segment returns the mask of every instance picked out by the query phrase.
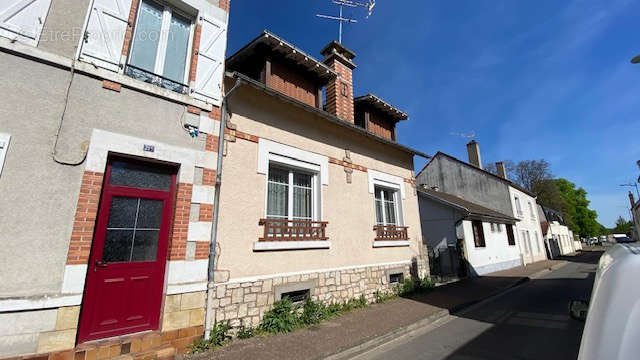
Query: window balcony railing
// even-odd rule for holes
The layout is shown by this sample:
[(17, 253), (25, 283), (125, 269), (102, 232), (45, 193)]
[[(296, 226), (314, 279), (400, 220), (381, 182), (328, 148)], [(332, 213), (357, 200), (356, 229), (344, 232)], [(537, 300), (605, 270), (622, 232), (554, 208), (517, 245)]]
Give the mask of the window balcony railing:
[(328, 240), (326, 233), (326, 229), (328, 222), (324, 221), (296, 220), (280, 219), (259, 219), (259, 225), (264, 226), (264, 230), (263, 237), (259, 238), (259, 241), (324, 241)]
[(374, 225), (373, 229), (376, 233), (375, 241), (387, 241), (402, 240), (400, 241), (408, 240), (408, 226), (384, 225)]
[(125, 70), (125, 74), (136, 79), (152, 84), (156, 85), (169, 90), (182, 94), (187, 94), (188, 90), (188, 85), (180, 83), (169, 79), (140, 68), (130, 65), (126, 65)]

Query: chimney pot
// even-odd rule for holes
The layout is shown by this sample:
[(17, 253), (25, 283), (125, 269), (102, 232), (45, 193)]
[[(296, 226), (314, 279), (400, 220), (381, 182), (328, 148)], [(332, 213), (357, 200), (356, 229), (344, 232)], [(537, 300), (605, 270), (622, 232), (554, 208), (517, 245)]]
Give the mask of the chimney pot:
[(496, 162), (497, 175), (505, 179), (507, 179), (507, 175), (505, 166), (504, 162)]
[(477, 143), (474, 139), (467, 144), (468, 158), (468, 160), (470, 164), (483, 170), (480, 151), (478, 141)]

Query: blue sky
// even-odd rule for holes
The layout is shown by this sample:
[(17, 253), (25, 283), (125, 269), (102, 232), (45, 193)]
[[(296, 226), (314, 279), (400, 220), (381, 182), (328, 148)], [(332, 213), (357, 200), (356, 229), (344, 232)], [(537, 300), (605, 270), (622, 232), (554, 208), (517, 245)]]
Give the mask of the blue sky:
[[(637, 27), (640, 2), (627, 0), (521, 1), (506, 0), (416, 1), (378, 0), (373, 15), (364, 20), (364, 9), (345, 10), (345, 15), (351, 15), (360, 22), (344, 26), (343, 44), (355, 52), (354, 90), (356, 95), (373, 92), (408, 113), (411, 118), (398, 126), (399, 142), (431, 154), (439, 150), (466, 160), (466, 138), (455, 134), (475, 133), (481, 148), (484, 163), (508, 159), (515, 161), (544, 158), (551, 163), (554, 175), (565, 178), (586, 189), (602, 224), (610, 227), (619, 215), (629, 218), (627, 190), (619, 184), (635, 181), (640, 173), (634, 162), (640, 158), (640, 65), (631, 65), (629, 59), (640, 52), (640, 31)], [(231, 7), (228, 54), (233, 53), (266, 28), (320, 59), (319, 50), (331, 40), (337, 39), (338, 24), (315, 17), (316, 12), (337, 14), (338, 9), (327, 0), (280, 1), (232, 0)], [(416, 169), (424, 166), (424, 160), (416, 158)]]

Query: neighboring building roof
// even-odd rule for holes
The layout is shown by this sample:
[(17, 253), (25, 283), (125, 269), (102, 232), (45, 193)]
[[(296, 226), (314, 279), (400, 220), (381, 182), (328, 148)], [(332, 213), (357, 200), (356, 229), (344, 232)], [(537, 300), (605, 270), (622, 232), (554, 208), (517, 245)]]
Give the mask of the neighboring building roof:
[(554, 209), (541, 205), (540, 205), (548, 222), (558, 221), (561, 225), (566, 225), (561, 213), (558, 211)]
[(426, 189), (419, 186), (417, 187), (418, 193), (442, 204), (467, 212), (469, 217), (475, 217), (487, 220), (499, 220), (508, 223), (514, 223), (520, 220), (513, 217), (496, 211), (463, 199), (453, 195), (430, 189)]
[(263, 91), (267, 94), (278, 98), (284, 101), (289, 102), (307, 111), (315, 114), (331, 122), (354, 132), (395, 148), (402, 151), (429, 159), (431, 156), (419, 151), (397, 143), (372, 133), (356, 125), (341, 119), (321, 109), (309, 105), (273, 89), (269, 88), (263, 83), (253, 79), (243, 74), (236, 72), (228, 72), (224, 75), (231, 78), (237, 78), (242, 82)]
[(477, 167), (468, 163), (448, 154), (438, 151), (431, 159), (416, 175), (416, 177), (425, 170), (431, 164), (433, 160), (439, 156), (446, 157), (454, 161), (464, 165), (475, 170), (490, 176), (513, 187), (518, 190), (536, 199), (537, 195), (525, 189), (511, 181), (507, 179), (501, 177), (486, 170)]
[(367, 104), (371, 106), (377, 110), (385, 114), (395, 121), (399, 121), (408, 119), (408, 115), (405, 113), (386, 102), (377, 96), (369, 93), (365, 95), (354, 98), (354, 105), (363, 104)]
[(239, 67), (239, 64), (249, 61), (253, 58), (263, 55), (264, 52), (269, 52), (277, 54), (293, 62), (297, 65), (314, 74), (320, 79), (326, 82), (333, 78), (337, 77), (337, 73), (327, 66), (288, 42), (265, 29), (261, 34), (225, 60), (229, 68)]

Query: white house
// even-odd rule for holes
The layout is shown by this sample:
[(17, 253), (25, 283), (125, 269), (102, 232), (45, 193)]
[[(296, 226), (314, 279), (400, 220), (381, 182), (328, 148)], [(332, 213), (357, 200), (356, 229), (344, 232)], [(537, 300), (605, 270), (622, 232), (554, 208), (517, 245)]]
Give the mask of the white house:
[(520, 248), (522, 259), (525, 265), (531, 263), (547, 259), (541, 227), (538, 217), (536, 198), (521, 188), (514, 184), (509, 186), (509, 192), (514, 214), (520, 221), (516, 223), (516, 235)]
[(573, 233), (568, 228), (561, 214), (556, 210), (540, 205), (538, 205), (538, 211), (542, 229), (544, 229), (544, 238), (551, 250), (553, 256), (564, 255), (575, 252)]
[(519, 246), (516, 242), (514, 225), (520, 220), (513, 217), (465, 200), (453, 195), (427, 188), (419, 188), (419, 204), (422, 232), (424, 241), (430, 249), (456, 244), (463, 255), (467, 273), (472, 276), (481, 275), (522, 265)]

